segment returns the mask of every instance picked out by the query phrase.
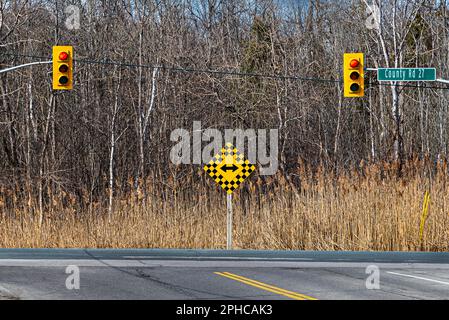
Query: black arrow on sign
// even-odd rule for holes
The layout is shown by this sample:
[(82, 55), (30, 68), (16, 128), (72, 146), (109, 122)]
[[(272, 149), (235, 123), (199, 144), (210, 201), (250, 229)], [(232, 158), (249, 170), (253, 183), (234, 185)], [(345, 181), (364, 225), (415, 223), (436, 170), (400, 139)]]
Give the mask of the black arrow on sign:
[(239, 169), (238, 168), (237, 166), (233, 164), (234, 165), (223, 165), (221, 168), (221, 170), (227, 172), (227, 171), (231, 171), (233, 172)]

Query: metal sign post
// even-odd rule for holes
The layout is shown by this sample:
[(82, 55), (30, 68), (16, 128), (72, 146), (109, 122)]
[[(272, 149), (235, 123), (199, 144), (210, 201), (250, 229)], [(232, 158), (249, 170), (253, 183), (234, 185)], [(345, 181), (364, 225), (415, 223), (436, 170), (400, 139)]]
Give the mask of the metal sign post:
[(227, 194), (227, 247), (226, 245), (227, 250), (232, 250), (232, 234), (233, 224), (232, 199), (232, 194)]

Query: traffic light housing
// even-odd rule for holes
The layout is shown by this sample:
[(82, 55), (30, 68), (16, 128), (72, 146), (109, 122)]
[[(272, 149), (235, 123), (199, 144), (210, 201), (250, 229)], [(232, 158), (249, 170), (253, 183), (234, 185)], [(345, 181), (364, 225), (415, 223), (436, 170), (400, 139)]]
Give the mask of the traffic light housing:
[(365, 90), (364, 81), (364, 53), (345, 53), (344, 56), (343, 76), (344, 82), (344, 97), (364, 97), (364, 88)]
[(52, 54), (53, 70), (53, 90), (69, 90), (73, 89), (73, 46), (54, 46)]

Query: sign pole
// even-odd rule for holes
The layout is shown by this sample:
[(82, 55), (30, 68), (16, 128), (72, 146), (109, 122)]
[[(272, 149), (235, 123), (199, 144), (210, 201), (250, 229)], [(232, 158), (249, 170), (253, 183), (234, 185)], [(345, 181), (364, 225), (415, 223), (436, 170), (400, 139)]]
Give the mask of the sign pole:
[(227, 194), (227, 250), (232, 250), (232, 220), (233, 216), (232, 207), (232, 194)]
[(245, 160), (243, 155), (230, 143), (227, 143), (225, 147), (221, 149), (221, 152), (217, 153), (203, 168), (210, 177), (226, 191), (227, 195), (226, 201), (227, 207), (227, 221), (226, 225), (227, 229), (226, 240), (226, 250), (232, 250), (233, 213), (232, 208), (232, 194), (246, 178), (248, 178), (252, 172), (256, 170), (256, 166), (248, 161), (250, 160)]

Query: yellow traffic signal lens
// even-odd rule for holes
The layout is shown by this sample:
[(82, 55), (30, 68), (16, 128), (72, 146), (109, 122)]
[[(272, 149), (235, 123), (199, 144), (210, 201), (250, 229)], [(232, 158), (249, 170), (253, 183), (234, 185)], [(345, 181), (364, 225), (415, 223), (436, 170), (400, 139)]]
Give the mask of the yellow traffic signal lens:
[(355, 80), (354, 81), (359, 79), (360, 77), (360, 76), (359, 72), (354, 71), (354, 73), (353, 71), (350, 75), (351, 80)]
[(59, 71), (62, 73), (64, 73), (68, 72), (69, 68), (68, 65), (64, 64), (63, 64), (59, 67)]

